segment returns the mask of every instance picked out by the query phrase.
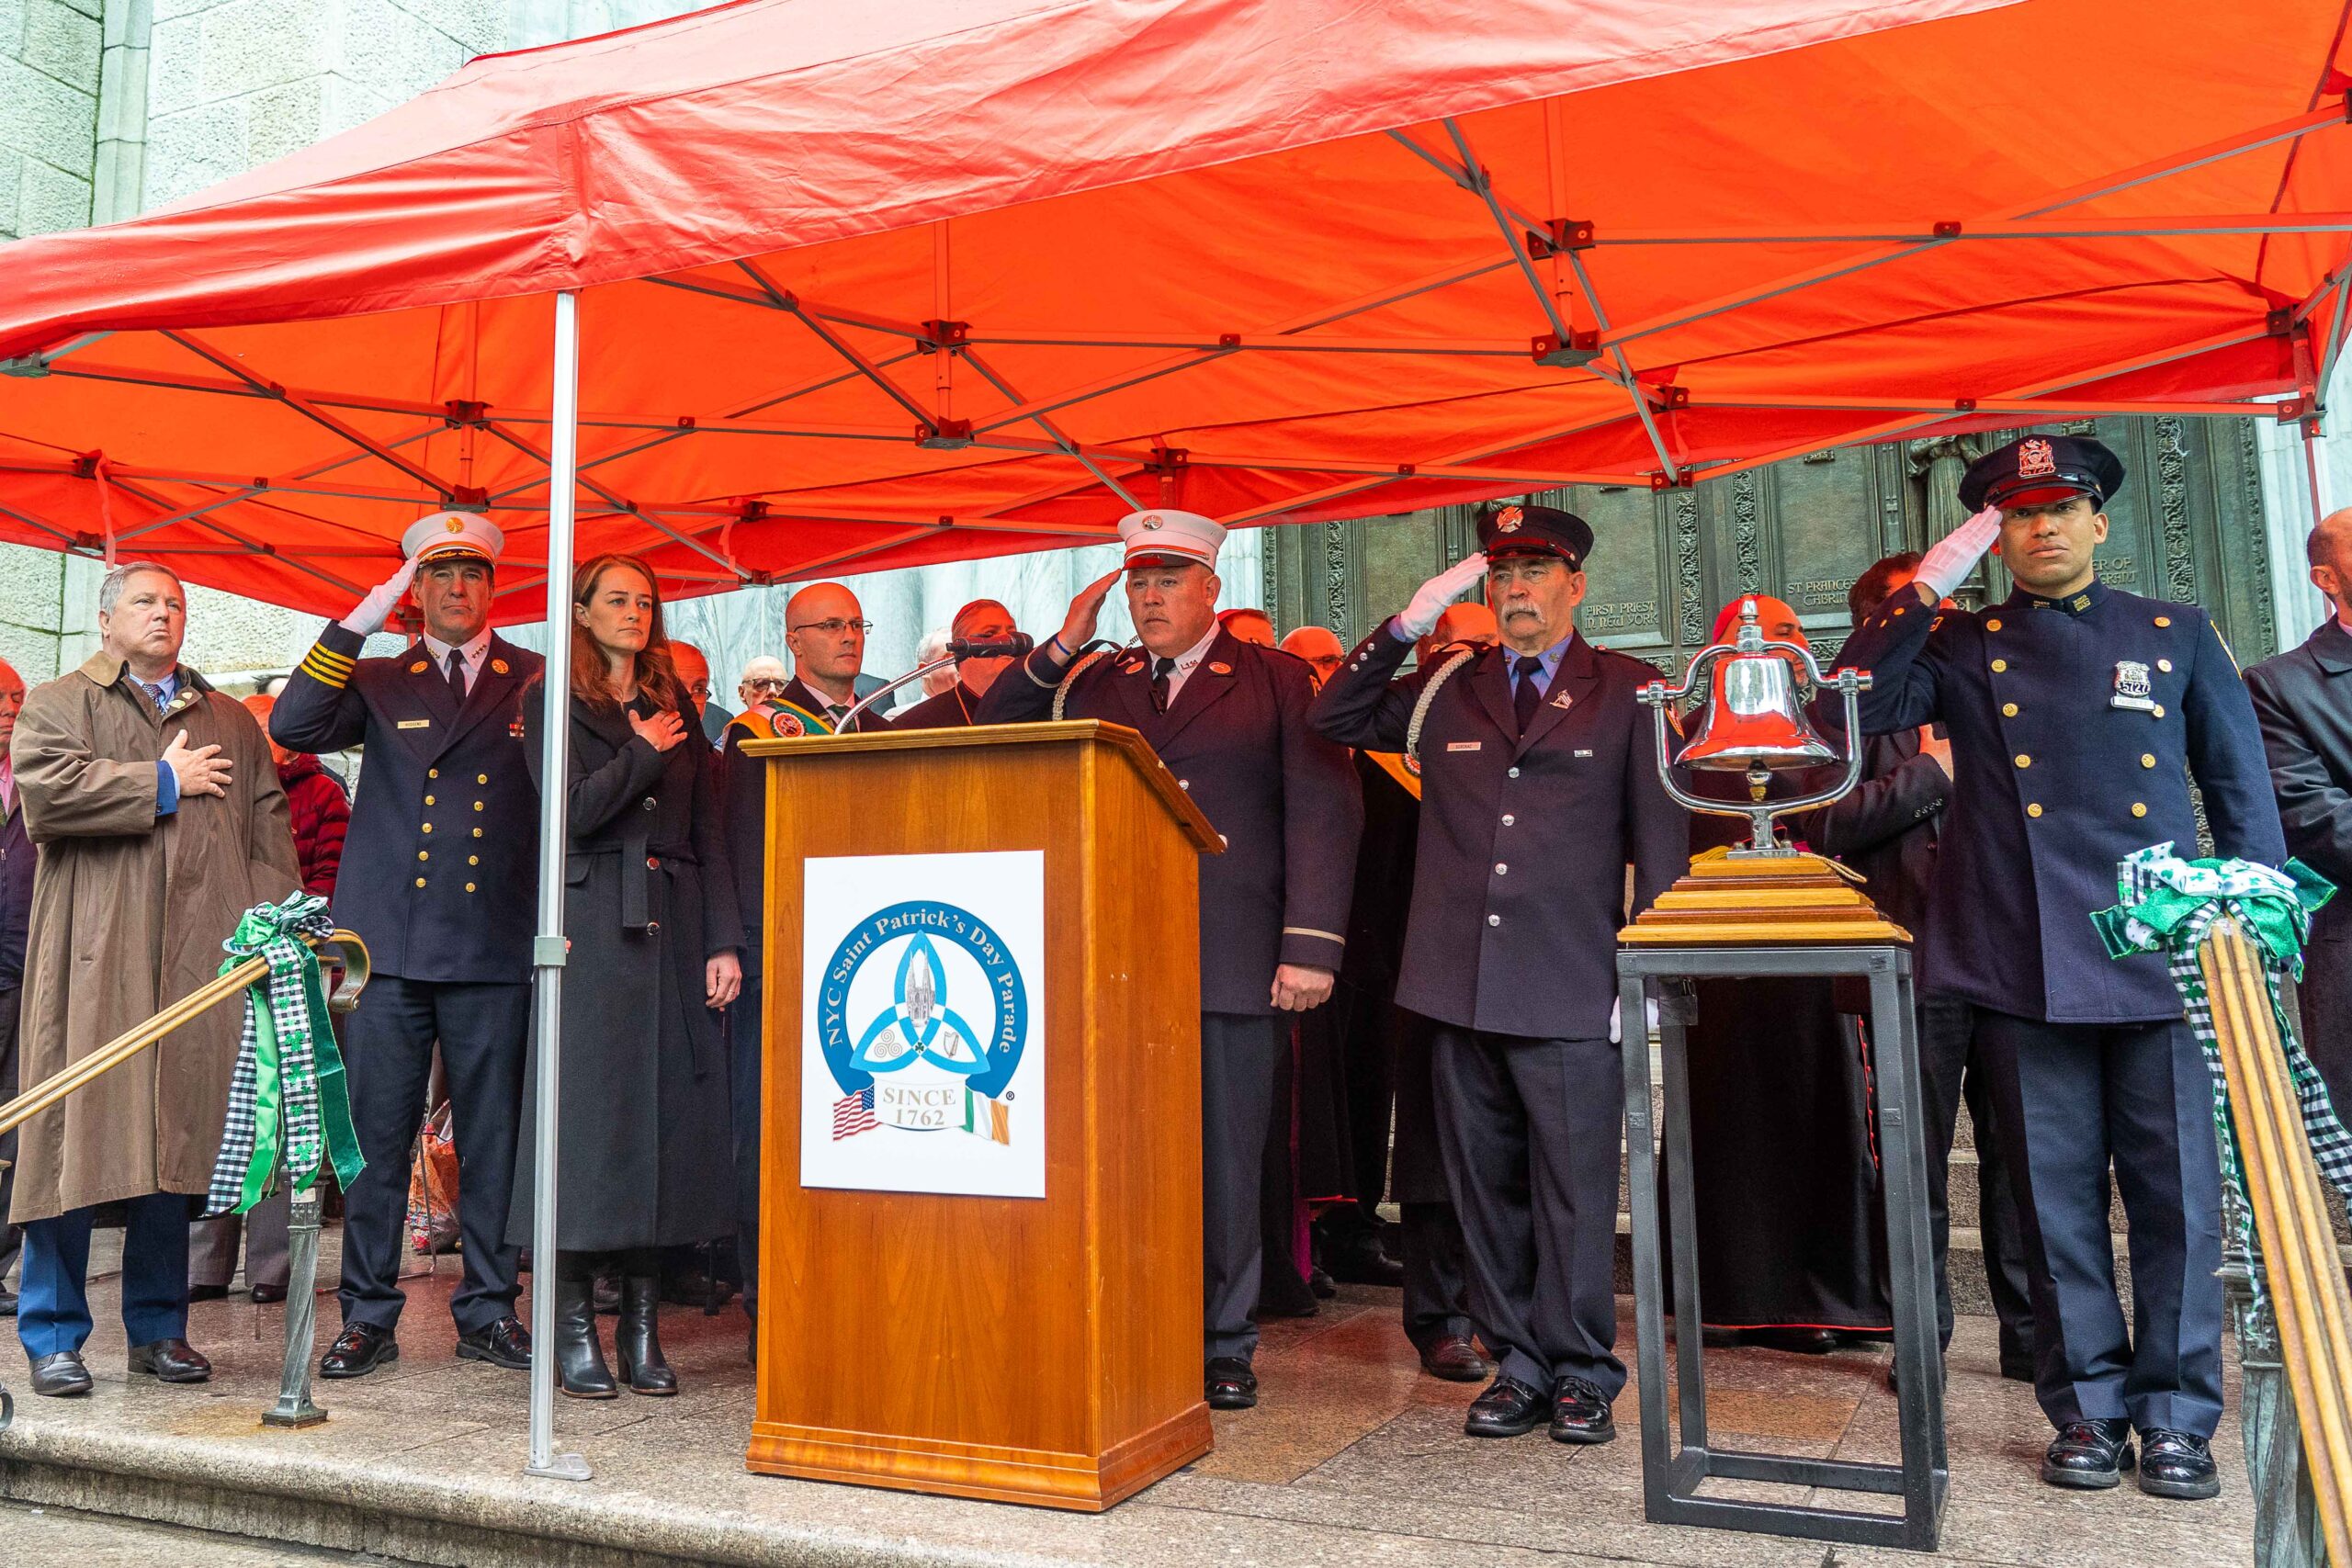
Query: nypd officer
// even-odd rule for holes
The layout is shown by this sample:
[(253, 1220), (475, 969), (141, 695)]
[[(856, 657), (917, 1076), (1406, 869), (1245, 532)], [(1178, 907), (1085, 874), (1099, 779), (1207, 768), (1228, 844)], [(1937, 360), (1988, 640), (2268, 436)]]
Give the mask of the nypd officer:
[[(271, 716), (272, 738), (291, 750), (325, 752), (364, 744), (367, 750), (334, 904), (335, 919), (368, 942), (374, 975), (350, 1021), (346, 1048), (349, 1098), (367, 1169), (346, 1194), (341, 1295), (344, 1328), (320, 1363), (322, 1377), (356, 1378), (398, 1357), (395, 1328), (405, 1300), (398, 1283), (411, 1158), (436, 1040), (447, 1072), (459, 1173), (463, 1280), (451, 1299), (459, 1357), (521, 1371), (529, 1365), (529, 1337), (514, 1314), (519, 1253), (503, 1240), (520, 1117), (536, 913), (538, 800), (524, 755), (518, 698), (543, 661), (488, 629), (501, 531), (479, 515), (444, 512), (420, 520), (403, 535), (404, 565), (341, 621), (329, 626), (290, 678)], [(423, 635), (394, 658), (360, 659), (361, 645), (411, 596), (423, 619)]]
[[(1326, 1002), (1341, 961), (1363, 807), (1348, 755), (1308, 727), (1312, 673), (1301, 659), (1237, 638), (1217, 622), (1216, 558), (1226, 530), (1206, 516), (1159, 509), (1123, 519), (1124, 565), (1078, 595), (1060, 631), (989, 687), (977, 716), (984, 725), (1045, 717), (1066, 682), (1065, 716), (1113, 721), (1139, 730), (1226, 840), (1226, 852), (1202, 859), (1199, 874), (1206, 1396), (1212, 1408), (1242, 1409), (1256, 1404), (1254, 1307), (1261, 1283), (1260, 1179), (1279, 1067), (1287, 1067), (1291, 1030), (1283, 1017)], [(1122, 581), (1141, 648), (1097, 659), (1072, 673), (1076, 653), (1092, 635), (1103, 599)]]
[(1472, 1316), (1500, 1370), (1470, 1409), (1464, 1430), (1473, 1437), (1512, 1438), (1550, 1420), (1550, 1437), (1566, 1443), (1604, 1443), (1615, 1435), (1610, 1406), (1626, 1381), (1614, 1344), (1613, 1249), (1623, 1095), (1614, 1010), (1616, 935), (1626, 919), (1625, 873), (1632, 866), (1634, 910), (1645, 908), (1687, 867), (1688, 818), (1665, 793), (1653, 760), (1652, 722), (1634, 694), (1657, 672), (1645, 662), (1599, 650), (1574, 627), (1593, 534), (1579, 517), (1544, 506), (1507, 504), (1481, 520), (1481, 550), (1422, 586), (1406, 609), (1360, 645), (1318, 696), (1315, 722), (1333, 740), (1382, 751), (1400, 751), (1435, 670), (1393, 679), (1418, 638), (1431, 630), (1448, 603), (1484, 576), (1503, 646), (1480, 649), (1430, 695), (1418, 741), (1422, 798), (1412, 903), (1396, 1003), (1435, 1021), (1432, 1073), (1440, 1151), (1464, 1237)]
[[(2155, 843), (2197, 844), (2192, 775), (2219, 854), (2278, 865), (2285, 852), (2256, 716), (2226, 647), (2200, 609), (2111, 590), (2096, 577), (2093, 554), (2109, 531), (2103, 507), (2125, 478), (2121, 462), (2098, 440), (2034, 434), (1988, 454), (1968, 468), (1958, 493), (1976, 514), (1926, 555), (1912, 590), (1891, 596), (1854, 631), (1840, 658), (1874, 673), (1860, 711), (1866, 731), (1886, 734), (1940, 720), (1950, 735), (1955, 773), (1922, 952), (1921, 988), (1973, 1003), (2003, 1151), (2012, 1176), (2032, 1287), (2038, 1400), (2058, 1430), (2041, 1468), (2045, 1482), (2066, 1488), (2112, 1488), (2133, 1461), (2132, 1431), (2140, 1432), (2139, 1487), (2165, 1497), (2213, 1497), (2219, 1483), (2208, 1444), (2222, 1409), (2219, 1191), (2209, 1075), (2161, 957), (2108, 958), (2088, 915), (2116, 902), (2118, 862)], [(2018, 585), (2006, 602), (1974, 612), (1935, 608), (1993, 544)], [(2125, 1206), (2138, 1331), (2128, 1330), (2114, 1282), (2108, 1206), (2109, 1161)]]

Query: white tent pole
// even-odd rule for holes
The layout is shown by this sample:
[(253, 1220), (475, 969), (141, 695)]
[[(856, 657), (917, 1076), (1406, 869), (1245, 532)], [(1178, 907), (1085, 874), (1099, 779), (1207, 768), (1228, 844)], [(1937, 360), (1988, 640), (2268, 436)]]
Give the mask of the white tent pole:
[(534, 1116), (535, 1168), (528, 1474), (586, 1481), (592, 1472), (580, 1455), (554, 1453), (554, 1307), (559, 1263), (557, 1226), (561, 982), (567, 954), (564, 926), (571, 629), (569, 585), (572, 575), (578, 414), (577, 294), (565, 290), (555, 295), (545, 629), (543, 760), (535, 1009), (537, 1075)]

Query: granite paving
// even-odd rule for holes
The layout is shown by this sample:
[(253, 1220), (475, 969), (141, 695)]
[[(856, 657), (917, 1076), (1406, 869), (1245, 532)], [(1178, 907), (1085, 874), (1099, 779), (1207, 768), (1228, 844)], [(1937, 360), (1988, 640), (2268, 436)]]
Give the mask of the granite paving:
[[(17, 1396), (17, 1419), (0, 1450), (0, 1564), (372, 1562), (653, 1568), (671, 1563), (1237, 1564), (1653, 1564), (1686, 1568), (1869, 1568), (1909, 1554), (1645, 1522), (1634, 1390), (1619, 1400), (1620, 1440), (1599, 1449), (1464, 1438), (1460, 1420), (1476, 1389), (1424, 1376), (1398, 1328), (1396, 1292), (1348, 1285), (1313, 1318), (1269, 1322), (1259, 1360), (1264, 1397), (1257, 1411), (1216, 1415), (1216, 1451), (1102, 1517), (752, 1475), (742, 1468), (753, 1393), (741, 1309), (667, 1308), (662, 1331), (684, 1389), (678, 1399), (558, 1404), (558, 1439), (594, 1467), (584, 1483), (524, 1476), (527, 1393), (524, 1376), (454, 1359), (447, 1304), (455, 1262), (412, 1280), (400, 1361), (368, 1379), (318, 1385), (331, 1420), (307, 1432), (268, 1431), (256, 1419), (275, 1396), (283, 1310), (236, 1296), (196, 1307), (191, 1336), (219, 1369), (210, 1385), (174, 1389), (127, 1377), (111, 1276), (93, 1289), (102, 1322), (87, 1351), (99, 1389), (85, 1401), (30, 1399), (19, 1371), (1, 1378)], [(1991, 1319), (1963, 1316), (1948, 1365), (1952, 1485), (1940, 1555), (1960, 1563), (2130, 1568), (2148, 1563), (2251, 1564), (2251, 1514), (2235, 1419), (2219, 1436), (2225, 1491), (2211, 1504), (2165, 1503), (2135, 1491), (2062, 1495), (2040, 1484), (2033, 1467), (2048, 1429), (2027, 1388), (1997, 1377)], [(1761, 1450), (1883, 1461), (1894, 1457), (1896, 1408), (1883, 1382), (1885, 1348), (1866, 1345), (1815, 1358), (1745, 1348), (1707, 1350), (1711, 1419), (1722, 1441)], [(1724, 1484), (1722, 1495), (1808, 1500), (1797, 1488)], [(1631, 1353), (1631, 1302), (1621, 1302), (1621, 1348)]]

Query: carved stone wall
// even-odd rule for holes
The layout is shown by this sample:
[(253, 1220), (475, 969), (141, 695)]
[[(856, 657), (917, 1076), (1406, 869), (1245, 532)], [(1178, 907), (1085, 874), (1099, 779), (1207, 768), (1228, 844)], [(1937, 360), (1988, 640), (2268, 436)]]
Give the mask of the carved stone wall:
[[(1831, 449), (1685, 490), (1657, 492), (1623, 486), (1577, 486), (1534, 498), (1575, 511), (1595, 527), (1596, 544), (1579, 624), (1597, 642), (1674, 671), (1706, 642), (1718, 607), (1740, 592), (1769, 592), (1792, 604), (1819, 653), (1832, 656), (1850, 628), (1846, 591), (1865, 568), (1889, 552), (1923, 548), (1965, 516), (1951, 491), (1968, 461), (2022, 432), (1994, 432), (1964, 438)], [(2243, 663), (2268, 656), (2279, 644), (2278, 613), (2267, 564), (2259, 441), (2249, 421), (2165, 418), (2082, 421), (2061, 429), (2097, 435), (2120, 454), (2130, 473), (2124, 491), (2109, 505), (2111, 535), (2099, 558), (2102, 575), (2117, 588), (2209, 608)], [(1452, 507), (1387, 518), (1270, 531), (1263, 600), (1283, 630), (1311, 622), (1330, 626), (1350, 643), (1404, 604), (1418, 583), (1475, 547), (1475, 508)], [(1973, 604), (2006, 596), (2012, 586), (1997, 560), (1990, 558), (1961, 597)]]

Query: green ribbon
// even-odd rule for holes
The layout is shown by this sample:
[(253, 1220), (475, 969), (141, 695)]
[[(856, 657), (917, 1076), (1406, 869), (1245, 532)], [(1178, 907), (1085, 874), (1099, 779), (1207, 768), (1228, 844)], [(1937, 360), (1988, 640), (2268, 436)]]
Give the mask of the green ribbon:
[(229, 954), (220, 972), (224, 974), (258, 955), (266, 961), (268, 973), (247, 987), (247, 1009), (222, 1140), (208, 1196), (207, 1214), (244, 1213), (271, 1193), (281, 1167), (297, 1192), (309, 1192), (322, 1168), (332, 1168), (345, 1190), (365, 1168), (350, 1111), (344, 1065), (334, 1038), (317, 959), (311, 945), (332, 932), (325, 898), (298, 892), (278, 904), (261, 904), (247, 911), (223, 946)]
[[(2352, 1198), (2352, 1144), (2279, 997), (2279, 976), (2300, 977), (2311, 916), (2336, 894), (2334, 886), (2298, 859), (2279, 870), (2238, 859), (2183, 861), (2169, 841), (2135, 852), (2118, 865), (2119, 903), (2089, 915), (2111, 959), (2152, 952), (2163, 954), (2209, 1068), (2226, 1222), (2250, 1264), (2259, 1257), (2211, 1009), (2197, 950), (2216, 920), (2233, 917), (2250, 933), (2262, 964), (2266, 989), (2307, 1138), (2322, 1176)], [(2264, 1302), (2262, 1269), (2249, 1269), (2256, 1308)]]

